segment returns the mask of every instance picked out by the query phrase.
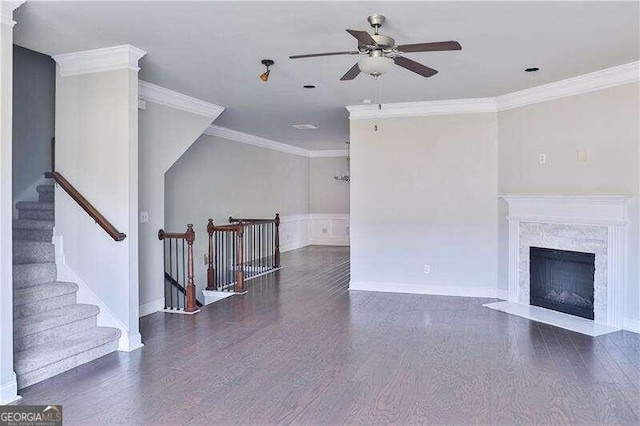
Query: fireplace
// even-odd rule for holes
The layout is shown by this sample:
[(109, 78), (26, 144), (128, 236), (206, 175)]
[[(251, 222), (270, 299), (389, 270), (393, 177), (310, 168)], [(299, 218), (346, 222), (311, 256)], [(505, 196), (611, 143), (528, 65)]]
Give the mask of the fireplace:
[(530, 247), (530, 304), (549, 309), (593, 320), (594, 316), (594, 293), (595, 253), (590, 253), (535, 247)]

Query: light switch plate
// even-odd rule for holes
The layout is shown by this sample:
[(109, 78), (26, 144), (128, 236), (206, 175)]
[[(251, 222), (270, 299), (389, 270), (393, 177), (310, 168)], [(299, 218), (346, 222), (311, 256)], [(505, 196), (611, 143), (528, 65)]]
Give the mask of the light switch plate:
[(140, 223), (145, 223), (149, 222), (149, 213), (146, 211), (142, 211), (139, 213)]
[(587, 150), (583, 149), (579, 149), (581, 150), (577, 150), (577, 161), (580, 162), (587, 162), (588, 160), (588, 154)]

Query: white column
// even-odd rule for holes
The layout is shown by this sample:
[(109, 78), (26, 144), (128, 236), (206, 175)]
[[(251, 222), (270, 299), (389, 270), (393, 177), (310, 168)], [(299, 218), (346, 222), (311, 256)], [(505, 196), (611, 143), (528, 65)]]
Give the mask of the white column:
[(13, 299), (12, 268), (12, 128), (13, 42), (13, 11), (23, 3), (23, 1), (1, 1), (0, 6), (0, 157), (0, 404), (6, 404), (18, 400), (16, 376), (13, 367)]
[(142, 347), (138, 324), (139, 301), (138, 204), (138, 62), (146, 52), (129, 45), (125, 45), (57, 55), (52, 58), (57, 62), (56, 95), (56, 170), (66, 178), (121, 232), (126, 234), (126, 240), (117, 242), (112, 239), (60, 189), (56, 189), (55, 204), (56, 216), (55, 235), (63, 241), (64, 268), (71, 270), (80, 282), (79, 300), (101, 306), (99, 325), (116, 326), (123, 332), (119, 344), (119, 350), (129, 351)]

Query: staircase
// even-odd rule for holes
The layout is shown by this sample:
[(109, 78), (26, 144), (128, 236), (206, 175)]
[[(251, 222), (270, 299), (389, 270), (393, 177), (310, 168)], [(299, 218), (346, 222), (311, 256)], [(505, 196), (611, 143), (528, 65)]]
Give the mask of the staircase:
[(54, 245), (52, 241), (54, 222), (54, 185), (42, 185), (37, 187), (39, 202), (17, 202), (16, 207), (19, 214), (13, 225), (13, 275), (14, 297), (14, 364), (19, 388), (26, 387), (103, 356), (116, 350), (121, 332), (116, 328), (97, 327), (97, 317), (99, 310), (98, 306), (76, 303), (77, 284), (57, 281)]

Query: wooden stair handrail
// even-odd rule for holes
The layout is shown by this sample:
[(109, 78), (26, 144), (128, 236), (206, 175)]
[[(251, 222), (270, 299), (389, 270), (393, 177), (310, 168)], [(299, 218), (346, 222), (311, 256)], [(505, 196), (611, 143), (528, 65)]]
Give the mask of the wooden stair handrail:
[(122, 241), (126, 238), (126, 234), (119, 232), (94, 206), (79, 193), (73, 185), (69, 182), (58, 172), (54, 171), (45, 173), (45, 178), (54, 180), (86, 213), (116, 241)]

